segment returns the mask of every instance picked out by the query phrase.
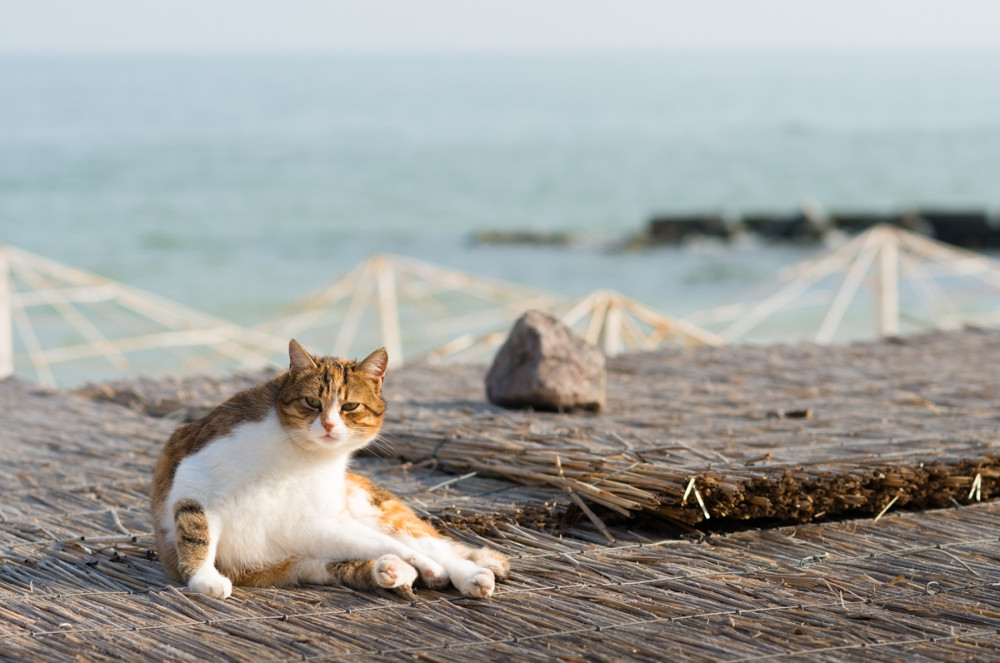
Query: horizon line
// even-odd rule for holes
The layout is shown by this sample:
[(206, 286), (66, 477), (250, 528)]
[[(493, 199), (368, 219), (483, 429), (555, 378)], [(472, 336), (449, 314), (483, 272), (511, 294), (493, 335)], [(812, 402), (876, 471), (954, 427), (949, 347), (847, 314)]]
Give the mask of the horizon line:
[(694, 45), (662, 47), (497, 48), (406, 48), (390, 49), (368, 48), (207, 48), (181, 49), (166, 48), (52, 49), (0, 49), (0, 59), (25, 58), (54, 58), (165, 57), (292, 57), (315, 56), (436, 57), (528, 57), (551, 56), (697, 56), (759, 55), (765, 56), (804, 55), (850, 56), (855, 55), (970, 55), (1000, 52), (1000, 44), (872, 44), (851, 46), (843, 45), (775, 45), (743, 44), (729, 46), (707, 45)]

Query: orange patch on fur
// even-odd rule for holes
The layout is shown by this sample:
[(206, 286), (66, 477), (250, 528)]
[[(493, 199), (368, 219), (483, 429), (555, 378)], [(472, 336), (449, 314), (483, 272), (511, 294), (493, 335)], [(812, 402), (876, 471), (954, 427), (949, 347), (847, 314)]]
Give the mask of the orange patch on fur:
[(220, 569), (221, 573), (229, 578), (234, 585), (264, 587), (279, 587), (297, 583), (296, 566), (301, 559), (296, 556), (291, 556), (274, 564), (261, 568), (240, 570)]
[(347, 473), (346, 480), (349, 490), (360, 490), (367, 494), (368, 500), (376, 510), (380, 512), (378, 517), (383, 526), (383, 530), (390, 534), (401, 533), (416, 537), (428, 537), (443, 538), (433, 526), (418, 517), (411, 508), (389, 491), (374, 483), (365, 477), (352, 473)]

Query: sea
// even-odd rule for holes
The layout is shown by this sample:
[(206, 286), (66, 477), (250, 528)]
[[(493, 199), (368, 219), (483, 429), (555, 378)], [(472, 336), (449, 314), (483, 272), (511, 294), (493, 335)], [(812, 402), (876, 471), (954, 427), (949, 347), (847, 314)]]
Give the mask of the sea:
[[(811, 203), (827, 210), (889, 212), (912, 207), (1000, 210), (1000, 52), (899, 53), (733, 53), (476, 55), (386, 54), (87, 56), (0, 57), (0, 242), (87, 270), (245, 325), (257, 324), (376, 253), (394, 254), (571, 296), (610, 288), (676, 317), (741, 299), (741, 291), (824, 249), (817, 245), (699, 242), (640, 250), (622, 248), (657, 214), (791, 214)], [(498, 230), (570, 234), (567, 246), (480, 244), (476, 233)]]

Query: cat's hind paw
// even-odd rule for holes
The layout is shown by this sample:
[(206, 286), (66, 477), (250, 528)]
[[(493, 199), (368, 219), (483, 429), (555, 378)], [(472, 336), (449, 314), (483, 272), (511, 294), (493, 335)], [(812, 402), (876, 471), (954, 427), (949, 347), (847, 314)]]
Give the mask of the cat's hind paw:
[(441, 565), (427, 557), (415, 558), (407, 560), (419, 570), (419, 575), (424, 584), (428, 587), (434, 589), (440, 589), (448, 586), (450, 582), (450, 578), (445, 568)]
[(377, 560), (373, 568), (373, 577), (376, 584), (380, 587), (390, 589), (404, 586), (411, 587), (417, 576), (417, 570), (410, 564), (393, 554), (385, 554)]
[(460, 580), (455, 580), (455, 584), (462, 594), (468, 597), (486, 599), (491, 598), (495, 590), (496, 582), (494, 574), (490, 569), (484, 568), (479, 568), (475, 574), (467, 578)]
[(509, 575), (509, 562), (507, 556), (495, 550), (484, 547), (472, 551), (468, 558), (477, 565), (488, 569), (494, 573), (495, 580), (501, 582), (507, 580)]
[(222, 599), (228, 598), (232, 592), (232, 583), (230, 579), (222, 575), (213, 566), (208, 566), (195, 573), (190, 579), (188, 583), (189, 588), (193, 591), (211, 597)]

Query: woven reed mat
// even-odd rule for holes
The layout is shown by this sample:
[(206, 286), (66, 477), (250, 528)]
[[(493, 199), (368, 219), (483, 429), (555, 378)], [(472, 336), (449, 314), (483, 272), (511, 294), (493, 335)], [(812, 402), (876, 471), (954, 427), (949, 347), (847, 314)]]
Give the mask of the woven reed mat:
[[(1000, 490), (1000, 373), (992, 363), (1000, 354), (1000, 331), (966, 330), (843, 347), (806, 345), (770, 347), (739, 347), (625, 356), (609, 360), (608, 407), (602, 415), (512, 412), (486, 404), (482, 382), (486, 366), (410, 366), (388, 376), (386, 391), (390, 406), (382, 449), (414, 463), (431, 464), (456, 474), (497, 477), (528, 485), (549, 487), (599, 522), (616, 513), (627, 517), (640, 512), (677, 524), (764, 519), (792, 521), (877, 515), (887, 509), (940, 507), (990, 498)], [(172, 411), (199, 416), (224, 393), (250, 385), (259, 375), (236, 381), (150, 381), (91, 387), (87, 392), (157, 413)]]
[(414, 368), (399, 378), (401, 397), (396, 400), (390, 429), (396, 452), (413, 461), (431, 459), (457, 473), (475, 472), (528, 484), (558, 487), (576, 501), (628, 516), (640, 511), (681, 523), (727, 520), (773, 519), (792, 521), (877, 515), (889, 508), (928, 508), (987, 499), (998, 494), (1000, 444), (1000, 332), (969, 330), (851, 346), (741, 347), (627, 356), (609, 360), (608, 410), (597, 416), (512, 412), (482, 404), (482, 367)]
[[(89, 388), (88, 394), (132, 404), (130, 408), (73, 395), (41, 393), (19, 380), (0, 381), (0, 660), (357, 660), (664, 660), (900, 660), (989, 659), (1000, 646), (1000, 505), (987, 501), (996, 494), (997, 372), (991, 367), (1000, 345), (997, 332), (965, 331), (842, 348), (796, 347), (742, 348), (623, 357), (610, 361), (608, 412), (597, 416), (507, 412), (482, 402), (482, 367), (407, 367), (389, 377), (390, 412), (385, 445), (403, 458), (361, 457), (356, 466), (398, 493), (457, 538), (496, 546), (513, 556), (513, 576), (489, 603), (467, 600), (450, 591), (419, 591), (415, 605), (390, 595), (327, 587), (240, 589), (225, 603), (196, 595), (166, 580), (155, 559), (147, 512), (149, 474), (160, 447), (177, 420), (262, 377), (142, 381)], [(722, 521), (721, 531), (678, 538), (669, 523), (698, 523), (704, 533)], [(740, 521), (762, 529), (721, 533)], [(644, 517), (614, 520), (617, 509)], [(860, 520), (829, 522), (833, 516), (865, 516)]]

